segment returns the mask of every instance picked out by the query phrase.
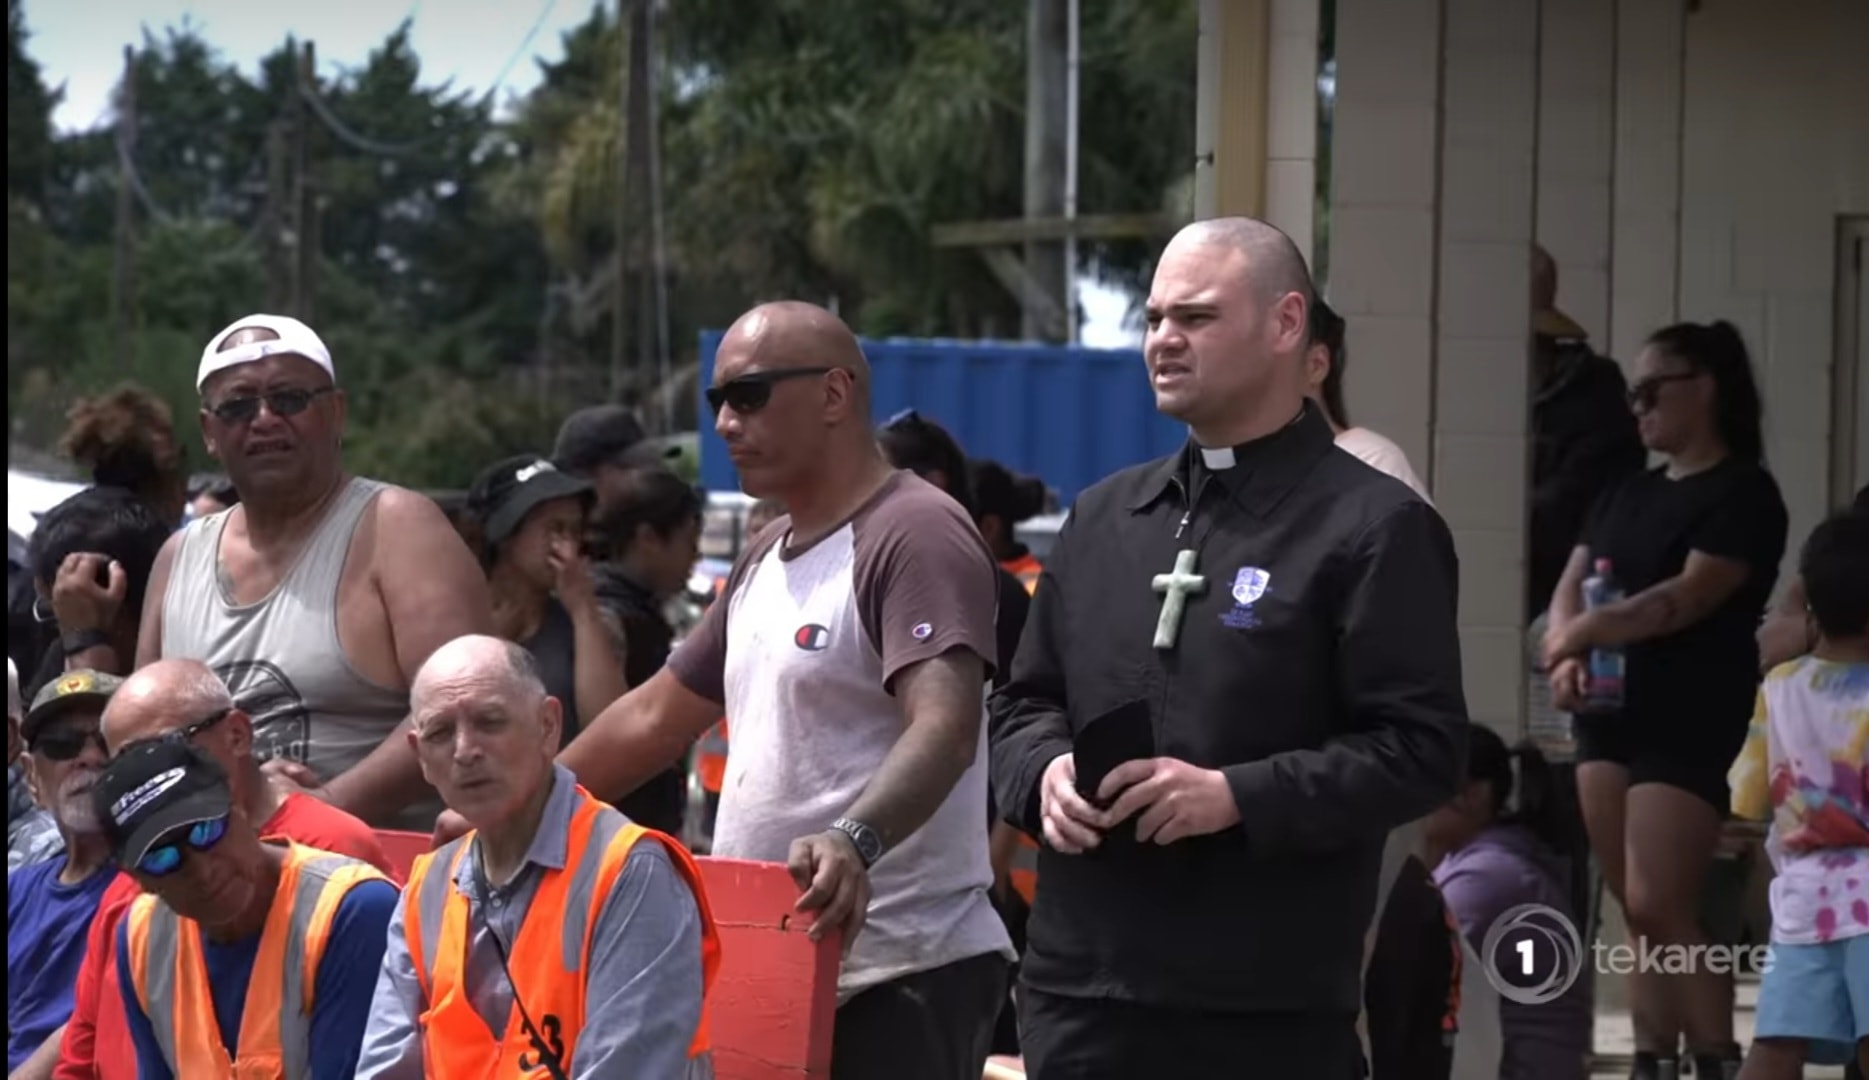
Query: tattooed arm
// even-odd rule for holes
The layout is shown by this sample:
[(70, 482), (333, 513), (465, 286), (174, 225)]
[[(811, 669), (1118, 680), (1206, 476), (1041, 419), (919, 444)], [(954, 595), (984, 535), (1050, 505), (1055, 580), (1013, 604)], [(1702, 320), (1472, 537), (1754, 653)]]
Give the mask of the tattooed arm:
[(1560, 655), (1577, 655), (1592, 648), (1621, 646), (1674, 634), (1707, 618), (1743, 586), (1753, 571), (1747, 562), (1696, 551), (1690, 552), (1682, 572), (1622, 601), (1593, 610), (1570, 621), (1562, 631), (1560, 643), (1552, 651)]

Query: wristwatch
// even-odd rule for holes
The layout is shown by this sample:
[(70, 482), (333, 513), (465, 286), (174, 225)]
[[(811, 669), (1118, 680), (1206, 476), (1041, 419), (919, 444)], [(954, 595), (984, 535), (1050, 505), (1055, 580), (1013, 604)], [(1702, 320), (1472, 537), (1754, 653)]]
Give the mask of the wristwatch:
[(70, 631), (61, 635), (61, 644), (65, 657), (70, 657), (93, 648), (105, 646), (110, 643), (108, 634), (99, 629), (84, 629)]
[(884, 854), (884, 846), (880, 834), (869, 825), (843, 816), (832, 823), (831, 829), (848, 836), (867, 870)]

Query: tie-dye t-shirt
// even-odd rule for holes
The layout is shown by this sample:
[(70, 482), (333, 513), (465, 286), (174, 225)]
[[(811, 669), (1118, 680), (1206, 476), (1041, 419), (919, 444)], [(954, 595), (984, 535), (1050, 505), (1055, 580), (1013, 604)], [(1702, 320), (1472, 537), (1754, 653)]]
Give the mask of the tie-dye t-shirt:
[(1869, 663), (1834, 663), (1807, 656), (1772, 669), (1760, 689), (1748, 739), (1730, 774), (1734, 813), (1745, 818), (1773, 820), (1767, 845), (1776, 873), (1771, 886), (1772, 940), (1787, 944), (1810, 944), (1869, 934), (1869, 703)]

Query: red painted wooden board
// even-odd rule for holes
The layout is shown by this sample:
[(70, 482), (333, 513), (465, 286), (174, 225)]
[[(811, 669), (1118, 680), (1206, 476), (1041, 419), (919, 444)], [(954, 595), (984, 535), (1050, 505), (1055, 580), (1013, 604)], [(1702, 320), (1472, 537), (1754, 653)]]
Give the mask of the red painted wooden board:
[[(835, 935), (814, 944), (807, 935), (812, 919), (793, 912), (800, 892), (783, 865), (704, 857), (699, 859), (705, 889), (721, 940), (721, 962), (709, 1005), (709, 1028), (718, 1080), (828, 1080), (842, 938)], [(398, 876), (405, 881), (415, 857), (430, 850), (430, 836), (379, 829), (376, 835)]]
[(704, 857), (699, 860), (709, 901), (722, 941), (721, 964), (710, 1003), (709, 1026), (719, 1080), (822, 1080), (829, 1077), (841, 937), (833, 934), (814, 944), (806, 934), (812, 920), (793, 911), (800, 892), (783, 865)]
[(427, 853), (432, 847), (432, 837), (428, 834), (391, 830), (376, 830), (375, 834), (398, 884), (406, 883), (416, 857)]

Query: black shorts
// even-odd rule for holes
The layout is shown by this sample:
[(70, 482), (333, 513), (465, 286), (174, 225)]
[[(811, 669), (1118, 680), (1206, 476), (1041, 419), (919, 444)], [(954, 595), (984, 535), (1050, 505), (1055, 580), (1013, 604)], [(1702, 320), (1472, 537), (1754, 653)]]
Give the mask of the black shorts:
[(1008, 962), (998, 954), (985, 954), (903, 977), (859, 992), (836, 1011), (831, 1071), (832, 1080), (980, 1080), (1008, 987)]
[(1649, 716), (1622, 713), (1574, 716), (1576, 759), (1580, 764), (1600, 761), (1622, 765), (1630, 773), (1630, 784), (1663, 783), (1694, 794), (1712, 805), (1723, 819), (1730, 812), (1731, 794), (1727, 776), (1745, 740), (1749, 720), (1744, 717), (1702, 723), (1660, 722)]

